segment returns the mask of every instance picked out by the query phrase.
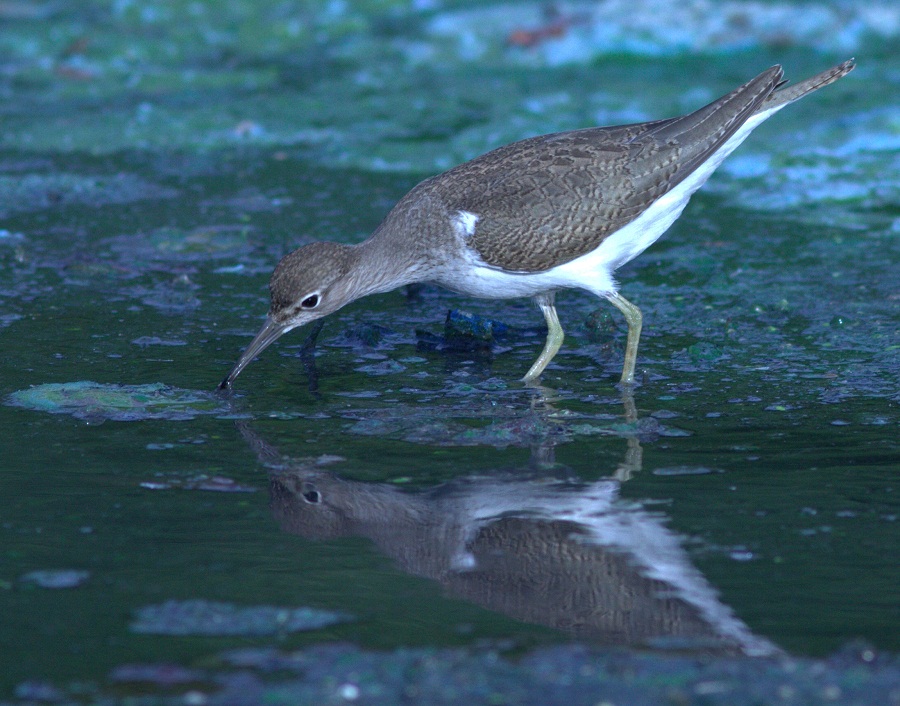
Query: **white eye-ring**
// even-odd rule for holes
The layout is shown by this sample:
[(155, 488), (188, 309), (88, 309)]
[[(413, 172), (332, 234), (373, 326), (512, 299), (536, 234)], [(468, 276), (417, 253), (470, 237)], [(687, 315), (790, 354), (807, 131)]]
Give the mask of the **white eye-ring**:
[(306, 309), (312, 309), (316, 308), (319, 304), (321, 299), (319, 292), (313, 292), (302, 299), (300, 303), (301, 308)]

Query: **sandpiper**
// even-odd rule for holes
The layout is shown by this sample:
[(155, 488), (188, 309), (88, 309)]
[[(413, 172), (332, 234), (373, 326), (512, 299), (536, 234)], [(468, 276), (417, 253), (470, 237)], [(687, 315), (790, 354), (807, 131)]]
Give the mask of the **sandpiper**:
[(681, 117), (621, 126), (589, 128), (528, 138), (494, 150), (420, 183), (401, 199), (369, 238), (356, 246), (316, 241), (287, 254), (278, 264), (270, 280), (271, 307), (264, 325), (219, 387), (228, 389), (246, 365), (284, 333), (335, 311), (361, 297), (418, 282), (431, 282), (472, 297), (499, 299), (532, 296), (546, 319), (548, 334), (543, 351), (522, 380), (535, 381), (560, 349), (564, 336), (553, 300), (557, 289), (581, 288), (607, 300), (624, 315), (628, 330), (621, 383), (633, 384), (642, 319), (640, 309), (619, 294), (613, 271), (642, 253), (672, 225), (697, 189), (753, 129), (781, 108), (851, 72), (855, 61), (849, 60), (798, 84), (783, 88), (782, 69), (777, 65), (705, 107)]

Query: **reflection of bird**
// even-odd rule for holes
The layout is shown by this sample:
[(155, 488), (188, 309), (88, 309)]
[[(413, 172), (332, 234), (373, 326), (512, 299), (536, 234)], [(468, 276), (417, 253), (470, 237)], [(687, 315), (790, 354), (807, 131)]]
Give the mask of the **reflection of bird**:
[(531, 138), (502, 147), (419, 184), (399, 202), (369, 239), (355, 246), (324, 242), (308, 244), (282, 258), (270, 280), (271, 306), (267, 321), (220, 386), (226, 389), (253, 358), (287, 331), (326, 315), (359, 298), (412, 283), (429, 281), (470, 296), (489, 298), (533, 297), (543, 312), (549, 329), (544, 350), (525, 376), (527, 382), (537, 378), (557, 352), (564, 338), (553, 301), (556, 289), (581, 288), (606, 299), (624, 314), (629, 329), (621, 381), (633, 383), (642, 319), (640, 309), (618, 294), (613, 272), (652, 244), (678, 217), (692, 195), (756, 126), (787, 104), (847, 74), (855, 64), (849, 61), (781, 91), (782, 71), (777, 65), (703, 108), (683, 117), (618, 127), (592, 128)]
[(288, 470), (282, 468), (271, 480), (271, 508), (284, 529), (312, 539), (359, 535), (370, 539), (404, 571), (437, 580), (449, 593), (521, 620), (550, 626), (599, 643), (732, 651), (755, 655), (776, 654), (776, 646), (756, 636), (719, 601), (713, 589), (691, 563), (676, 537), (665, 528), (660, 518), (637, 505), (618, 500), (619, 482), (605, 479), (591, 484), (486, 477), (463, 479), (420, 493), (403, 492), (392, 486), (346, 480), (317, 468)]

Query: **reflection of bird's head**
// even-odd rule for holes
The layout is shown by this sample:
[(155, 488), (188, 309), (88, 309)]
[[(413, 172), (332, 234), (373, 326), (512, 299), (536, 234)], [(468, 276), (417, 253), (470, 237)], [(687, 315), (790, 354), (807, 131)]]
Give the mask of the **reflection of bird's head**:
[(345, 509), (348, 492), (345, 482), (328, 473), (301, 471), (291, 471), (270, 477), (270, 508), (283, 530), (311, 539), (323, 540), (352, 534), (354, 525), (352, 512), (348, 513)]

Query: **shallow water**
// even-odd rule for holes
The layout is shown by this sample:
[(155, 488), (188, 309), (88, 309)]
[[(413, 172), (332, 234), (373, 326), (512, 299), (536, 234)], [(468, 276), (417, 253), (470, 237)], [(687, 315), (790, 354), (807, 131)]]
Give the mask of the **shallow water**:
[[(0, 397), (0, 533), (0, 672), (4, 697), (29, 680), (76, 695), (81, 684), (103, 693), (123, 665), (160, 663), (214, 669), (229, 648), (274, 646), (283, 651), (340, 640), (365, 648), (489, 648), (512, 654), (556, 642), (731, 652), (775, 649), (819, 658), (858, 638), (884, 652), (898, 651), (897, 571), (900, 368), (900, 114), (897, 109), (899, 12), (890, 4), (846, 3), (841, 13), (816, 3), (725, 3), (714, 18), (692, 2), (660, 33), (654, 3), (565, 5), (559, 18), (541, 16), (540, 5), (430, 4), (227, 3), (116, 3), (0, 4), (3, 56), (0, 60)], [(615, 311), (582, 293), (561, 293), (557, 301), (568, 338), (536, 390), (517, 383), (542, 346), (541, 316), (528, 301), (476, 302), (432, 287), (370, 297), (328, 318), (312, 350), (302, 329), (284, 337), (241, 375), (229, 400), (210, 394), (259, 325), (267, 307), (266, 280), (280, 254), (313, 238), (359, 242), (418, 179), (511, 140), (542, 132), (662, 117), (695, 108), (778, 61), (798, 80), (852, 55), (860, 64), (852, 75), (778, 114), (725, 163), (663, 239), (617, 274), (624, 294), (644, 310), (640, 384), (631, 400), (616, 390), (625, 330)], [(215, 633), (201, 626), (185, 637), (134, 629), (140, 615), (172, 601), (179, 610), (286, 622), (305, 608), (332, 611), (348, 620), (305, 631)], [(643, 597), (653, 570), (668, 588), (657, 609), (684, 612), (685, 635), (647, 617), (626, 629), (590, 622), (605, 581)], [(552, 611), (510, 596), (524, 576), (558, 576)], [(480, 336), (461, 347), (468, 320)], [(570, 571), (572, 555), (591, 570)]]

